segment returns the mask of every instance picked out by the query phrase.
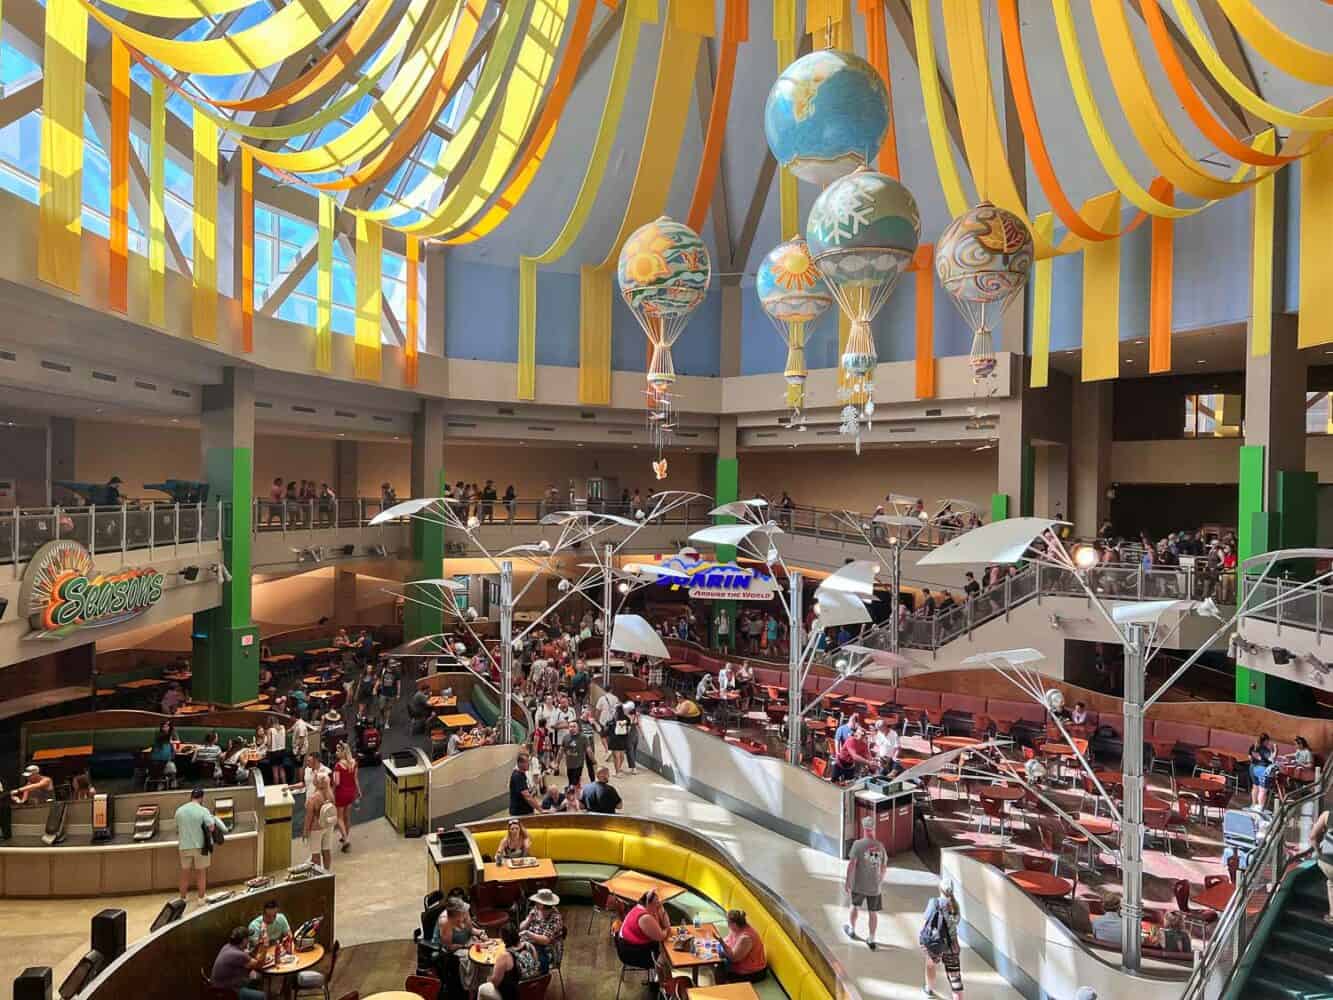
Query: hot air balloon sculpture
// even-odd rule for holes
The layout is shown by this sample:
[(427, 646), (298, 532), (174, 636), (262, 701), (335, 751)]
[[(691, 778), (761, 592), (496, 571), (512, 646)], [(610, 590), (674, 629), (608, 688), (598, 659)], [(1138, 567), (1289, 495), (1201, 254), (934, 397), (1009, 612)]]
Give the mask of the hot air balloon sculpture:
[(633, 232), (624, 245), (618, 261), (617, 275), (622, 298), (635, 316), (653, 348), (646, 377), (650, 435), (659, 455), (653, 467), (658, 478), (665, 478), (666, 464), (661, 452), (673, 429), (672, 391), (676, 378), (671, 351), (693, 312), (704, 299), (711, 278), (711, 257), (699, 236), (692, 229), (663, 215)]
[(833, 297), (820, 270), (811, 258), (806, 240), (798, 237), (775, 246), (765, 257), (757, 271), (756, 288), (761, 306), (788, 347), (784, 375), (787, 384), (786, 403), (790, 410), (789, 426), (804, 430), (804, 421), (802, 414), (805, 398), (805, 384), (808, 373), (805, 360), (806, 330), (833, 304)]
[(1033, 241), (1030, 231), (1017, 215), (984, 201), (950, 223), (938, 242), (935, 261), (937, 275), (941, 285), (954, 301), (974, 333), (970, 362), (975, 384), (993, 377), (996, 365), (992, 332), (1007, 307), (1023, 293), (1029, 277), (1033, 260)]
[(820, 268), (837, 303), (851, 321), (851, 329), (840, 362), (843, 379), (840, 392), (845, 402), (841, 431), (854, 437), (859, 455), (862, 424), (870, 425), (874, 411), (874, 376), (878, 358), (870, 324), (891, 295), (899, 277), (912, 260), (919, 239), (920, 216), (912, 194), (901, 183), (884, 174), (862, 167), (829, 185), (811, 207), (806, 234), (812, 258)]
[(871, 160), (879, 150), (888, 129), (890, 114), (887, 88), (870, 63), (851, 52), (825, 48), (802, 56), (784, 69), (767, 96), (764, 115), (765, 134), (776, 161), (800, 179), (824, 186)]

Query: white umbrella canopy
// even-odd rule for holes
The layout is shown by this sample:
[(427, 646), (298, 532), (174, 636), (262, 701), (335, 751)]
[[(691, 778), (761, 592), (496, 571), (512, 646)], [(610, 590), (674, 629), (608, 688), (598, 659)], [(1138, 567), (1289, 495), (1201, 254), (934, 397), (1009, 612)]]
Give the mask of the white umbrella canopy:
[(841, 590), (824, 590), (817, 592), (816, 618), (814, 624), (817, 629), (834, 628), (845, 625), (871, 624), (872, 619), (863, 599), (858, 595)]
[(844, 565), (822, 581), (816, 591), (816, 600), (820, 600), (823, 594), (835, 590), (857, 595), (867, 598), (873, 597), (875, 578), (881, 568), (877, 562), (866, 560), (857, 560)]
[(762, 499), (754, 498), (734, 501), (720, 505), (709, 511), (709, 516), (720, 516), (743, 517), (752, 511), (757, 512), (768, 506), (768, 502)]
[(883, 676), (899, 676), (929, 672), (930, 668), (907, 656), (889, 651), (850, 643), (840, 648), (839, 652), (861, 657), (865, 660), (859, 674), (861, 679), (873, 679)]
[(467, 589), (467, 584), (453, 578), (433, 578), (429, 579), (422, 579), (407, 582), (406, 586), (431, 586), (454, 591), (461, 591)]
[(1020, 648), (976, 654), (960, 661), (961, 665), (968, 666), (1002, 664), (1013, 667), (1024, 666), (1044, 661), (1046, 658), (1044, 654), (1033, 648)]
[(403, 517), (409, 517), (418, 513), (425, 508), (444, 498), (415, 498), (401, 502), (383, 510), (370, 520), (369, 525), (374, 526)]
[(690, 541), (705, 545), (738, 546), (753, 532), (760, 532), (768, 534), (783, 534), (782, 530), (774, 525), (735, 524), (709, 526), (695, 532), (689, 536)]
[(616, 614), (614, 621), (610, 645), (611, 651), (648, 656), (661, 659), (669, 659), (669, 653), (659, 634), (653, 629), (652, 625), (639, 615), (631, 614)]
[(1117, 605), (1112, 610), (1112, 619), (1118, 623), (1125, 623), (1157, 625), (1164, 616), (1190, 613), (1199, 603), (1192, 600), (1160, 600)]
[(930, 551), (919, 560), (918, 565), (946, 566), (958, 565), (1014, 564), (1023, 559), (1034, 541), (1045, 533), (1070, 522), (1054, 519), (1031, 517), (1003, 519), (968, 531)]

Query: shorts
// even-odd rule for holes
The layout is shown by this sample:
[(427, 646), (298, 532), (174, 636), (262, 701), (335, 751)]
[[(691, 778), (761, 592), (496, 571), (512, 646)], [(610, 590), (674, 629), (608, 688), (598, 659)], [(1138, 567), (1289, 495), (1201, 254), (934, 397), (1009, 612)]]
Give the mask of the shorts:
[(185, 849), (180, 851), (180, 866), (182, 870), (205, 871), (211, 866), (211, 853), (206, 853), (201, 849)]
[(882, 895), (878, 893), (871, 895), (852, 892), (852, 907), (863, 907), (869, 912), (879, 912), (882, 907)]
[(311, 848), (312, 854), (320, 851), (332, 853), (334, 845), (336, 827), (312, 829)]
[(1250, 766), (1250, 773), (1253, 784), (1261, 788), (1267, 788), (1270, 786), (1271, 776), (1273, 770), (1272, 766), (1255, 764)]
[(1333, 886), (1333, 860), (1325, 860), (1322, 858), (1317, 858), (1316, 861), (1321, 871), (1329, 883)]

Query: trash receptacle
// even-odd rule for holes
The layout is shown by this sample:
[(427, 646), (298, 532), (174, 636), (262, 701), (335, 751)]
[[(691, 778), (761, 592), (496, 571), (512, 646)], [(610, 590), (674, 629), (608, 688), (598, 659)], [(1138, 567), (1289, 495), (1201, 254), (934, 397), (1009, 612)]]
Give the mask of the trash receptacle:
[(416, 754), (410, 751), (400, 751), (384, 759), (383, 765), (385, 772), (385, 817), (402, 836), (419, 837), (425, 833), (427, 822), (427, 770)]

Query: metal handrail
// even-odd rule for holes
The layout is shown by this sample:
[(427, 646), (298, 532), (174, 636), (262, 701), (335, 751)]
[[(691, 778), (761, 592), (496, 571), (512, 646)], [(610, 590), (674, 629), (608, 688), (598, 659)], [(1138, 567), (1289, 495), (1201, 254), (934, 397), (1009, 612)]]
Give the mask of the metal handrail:
[(0, 564), (12, 564), (16, 574), (46, 542), (69, 539), (82, 543), (94, 555), (144, 550), (154, 553), (160, 550), (169, 550), (174, 554), (202, 551), (202, 544), (221, 540), (222, 506), (216, 502), (177, 503), (168, 501), (126, 501), (115, 505), (28, 507), (0, 511)]
[(1324, 769), (1318, 781), (1282, 800), (1245, 868), (1239, 872), (1235, 890), (1227, 907), (1222, 911), (1204, 948), (1196, 956), (1195, 966), (1182, 994), (1183, 1000), (1217, 1000), (1228, 992), (1243, 956), (1252, 943), (1264, 912), (1289, 871), (1289, 863), (1308, 839), (1309, 829), (1333, 781), (1333, 769)]
[(1242, 582), (1245, 593), (1257, 592), (1249, 604), (1259, 606), (1259, 610), (1247, 613), (1245, 617), (1276, 623), (1278, 635), (1284, 627), (1313, 631), (1317, 637), (1330, 630), (1325, 626), (1333, 617), (1325, 612), (1325, 603), (1333, 599), (1333, 587), (1319, 585), (1313, 586), (1299, 580), (1278, 579), (1254, 580), (1247, 578)]

